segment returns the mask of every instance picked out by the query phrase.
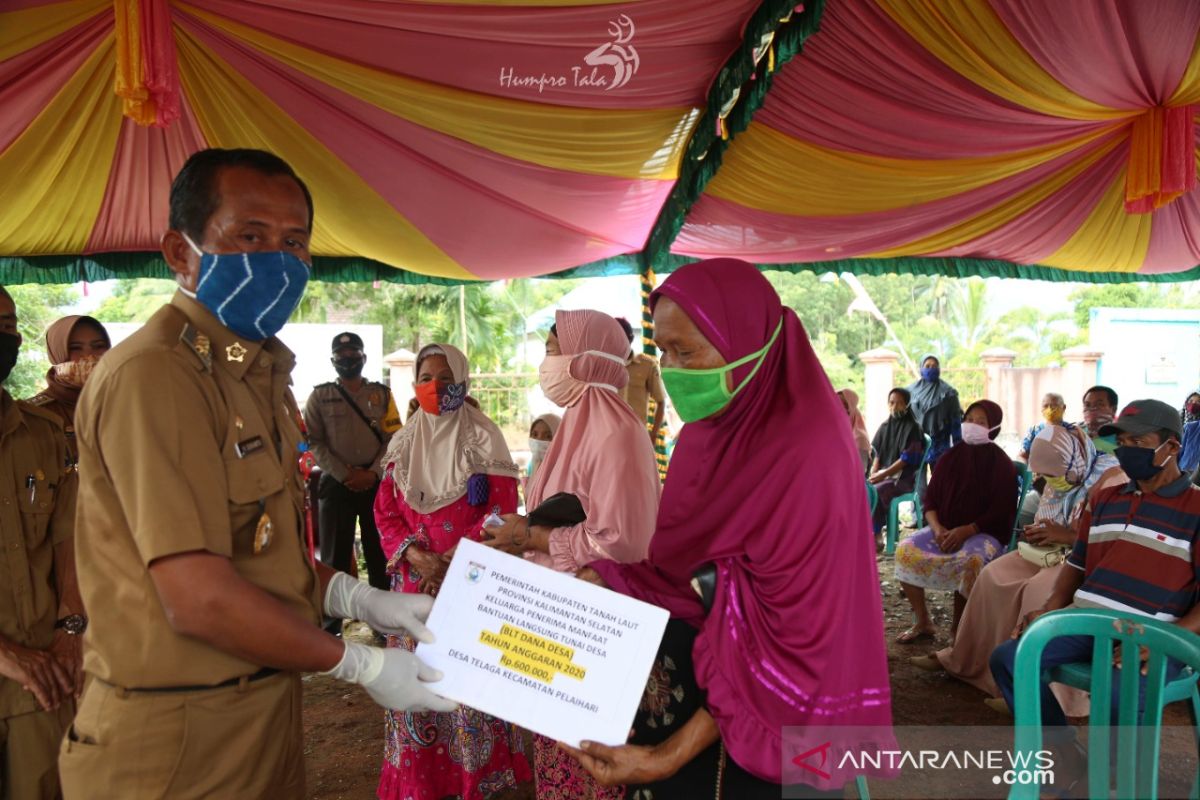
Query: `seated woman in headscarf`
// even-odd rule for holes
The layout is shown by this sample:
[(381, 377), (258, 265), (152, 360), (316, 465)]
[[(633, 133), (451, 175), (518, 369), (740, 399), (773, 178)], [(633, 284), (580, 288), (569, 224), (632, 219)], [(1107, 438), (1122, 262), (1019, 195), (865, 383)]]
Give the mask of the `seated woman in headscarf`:
[(677, 800), (719, 796), (741, 800), (781, 797), (781, 785), (792, 785), (785, 797), (842, 796), (842, 786), (856, 777), (852, 769), (826, 763), (827, 779), (790, 764), (799, 742), (784, 738), (784, 726), (821, 726), (823, 738), (836, 726), (874, 726), (883, 740), (890, 737), (891, 709), (875, 551), (868, 537), (856, 535), (867, 527), (868, 513), (860, 460), (842, 408), (794, 311), (784, 307), (770, 283), (751, 265), (731, 258), (686, 265), (671, 275), (651, 297), (664, 382), (672, 404), (685, 422), (671, 463), (648, 559), (638, 564), (594, 563), (579, 576), (669, 610), (672, 615), (627, 745), (614, 748), (586, 741), (574, 755), (605, 784), (626, 784), (631, 797)]
[(862, 461), (864, 473), (871, 468), (872, 459), (871, 454), (872, 450), (870, 438), (867, 433), (866, 423), (859, 407), (859, 397), (853, 390), (846, 388), (837, 392), (849, 419), (856, 447)]
[(888, 396), (890, 418), (880, 426), (872, 443), (876, 454), (868, 480), (876, 487), (878, 498), (873, 517), (873, 527), (877, 534), (887, 522), (891, 501), (898, 495), (910, 493), (914, 490), (917, 471), (921, 466), (925, 450), (925, 443), (922, 429), (913, 415), (909, 402), (909, 392), (902, 388), (893, 388)]
[(1179, 460), (1179, 467), (1185, 473), (1193, 473), (1200, 464), (1200, 393), (1193, 393), (1187, 397), (1181, 412), (1181, 417), (1184, 423)]
[[(512, 512), (517, 506), (517, 466), (512, 460), (501, 431), (483, 412), (465, 401), (469, 386), (467, 358), (448, 344), (434, 344), (421, 349), (414, 368), (414, 387), (420, 407), (393, 437), (383, 461), (385, 473), (376, 498), (375, 516), (394, 591), (436, 595), (444, 577), (450, 552), (463, 537), (478, 541), (487, 514)], [(377, 795), (382, 800), (455, 797), (480, 800), (533, 777), (525, 755), (525, 736), (519, 729), (464, 705), (452, 713), (411, 713), (388, 711), (385, 717), (385, 755)], [(413, 638), (388, 636), (388, 647), (415, 648)]]
[[(955, 644), (929, 656), (914, 657), (910, 662), (924, 670), (941, 670), (990, 694), (995, 705), (1004, 703), (988, 666), (992, 650), (1009, 639), (1013, 630), (1028, 612), (1043, 607), (1064, 564), (1042, 566), (1028, 560), (1017, 550), (997, 558), (982, 570), (966, 603)], [(1076, 537), (1075, 524), (1090, 493), (1104, 487), (1128, 482), (1119, 468), (1109, 473), (1109, 462), (1082, 429), (1051, 426), (1039, 433), (1030, 446), (1029, 466), (1047, 482), (1032, 525), (1025, 527), (1024, 538), (1032, 544), (1071, 547)], [(1052, 686), (1068, 716), (1088, 715), (1087, 693), (1056, 684)]]
[(62, 418), (67, 439), (68, 454), (73, 463), (79, 459), (74, 430), (74, 413), (82, 389), (100, 357), (110, 349), (111, 343), (108, 333), (100, 322), (89, 316), (72, 315), (57, 320), (48, 327), (45, 336), (47, 351), (52, 365), (46, 376), (47, 388), (25, 402), (53, 411)]
[[(563, 420), (541, 465), (528, 484), (526, 508), (536, 510), (544, 501), (562, 492), (577, 496), (587, 518), (575, 525), (554, 528), (533, 524), (521, 515), (504, 515), (505, 526), (485, 529), (486, 543), (512, 553), (524, 553), (529, 559), (556, 570), (573, 573), (598, 558), (631, 563), (644, 559), (655, 524), (660, 488), (654, 453), (644, 424), (618, 393), (629, 377), (625, 366), (630, 344), (617, 320), (597, 311), (559, 311), (546, 344), (547, 355), (540, 369), (542, 391), (550, 401), (565, 408)], [(589, 798), (621, 798), (624, 790), (602, 788), (550, 739), (537, 736), (534, 743), (538, 800), (585, 800)]]
[[(925, 463), (931, 472), (941, 456), (962, 439), (960, 426), (962, 411), (957, 390), (940, 378), (940, 360), (931, 354), (923, 358), (921, 364), (921, 378), (908, 387), (911, 408), (924, 434), (930, 436), (931, 442)], [(924, 465), (917, 473), (917, 488), (923, 499), (928, 478)]]
[(954, 614), (951, 635), (955, 636), (965, 603), (982, 568), (1004, 550), (1013, 528), (1018, 493), (1017, 472), (1010, 457), (992, 441), (998, 435), (1003, 415), (999, 406), (990, 400), (981, 400), (969, 405), (962, 422), (962, 441), (940, 458), (929, 485), (923, 507), (927, 526), (898, 545), (895, 555), (895, 573), (912, 607), (916, 622), (896, 640), (906, 644), (937, 635), (925, 602), (925, 589), (954, 591)]
[(548, 413), (535, 418), (531, 424), (529, 435), (529, 442), (531, 458), (527, 474), (528, 478), (532, 478), (544, 460), (551, 444), (563, 420), (558, 414)]

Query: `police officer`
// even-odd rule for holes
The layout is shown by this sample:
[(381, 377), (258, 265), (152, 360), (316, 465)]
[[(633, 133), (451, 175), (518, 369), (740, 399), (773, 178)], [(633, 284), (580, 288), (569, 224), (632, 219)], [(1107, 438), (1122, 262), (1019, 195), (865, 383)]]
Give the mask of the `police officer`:
[(361, 530), (363, 551), (372, 587), (389, 590), (385, 559), (374, 519), (374, 504), (377, 487), (382, 476), (381, 461), (391, 434), (400, 428), (400, 422), (392, 394), (386, 385), (365, 380), (362, 375), (366, 361), (361, 338), (353, 332), (343, 332), (333, 338), (331, 361), (338, 375), (337, 380), (316, 386), (307, 401), (304, 412), (311, 448), (322, 474), (318, 490), (322, 562), (340, 571), (350, 572), (356, 523)]
[(378, 630), (430, 637), (422, 622), (430, 607), (398, 593), (380, 592), (308, 559), (303, 528), (299, 413), (289, 387), (294, 356), (275, 336), (298, 303), (309, 274), (312, 203), (307, 189), (287, 163), (263, 151), (211, 149), (191, 155), (171, 186), (169, 225), (161, 250), (181, 289), (145, 326), (102, 358), (84, 389), (76, 415), (80, 484), (77, 538), (80, 589), (91, 613), (83, 664), (89, 678), (77, 715), (61, 746), (60, 769), (65, 798), (301, 798), (305, 795), (299, 672), (316, 670), (362, 686), (385, 708), (448, 710), (455, 705), (432, 694), (421, 684), (438, 676), (409, 652), (340, 641), (316, 625), (322, 614), (363, 619)]
[[(76, 477), (68, 462), (66, 438), (56, 414), (15, 400), (0, 386), (0, 587), (0, 744), (0, 797), (9, 800), (50, 800), (58, 795), (57, 748), (74, 712), (74, 700), (82, 686), (80, 637), (87, 623), (75, 580), (73, 541)], [(4, 383), (16, 362), (21, 340), (13, 298), (0, 286), (0, 385)]]

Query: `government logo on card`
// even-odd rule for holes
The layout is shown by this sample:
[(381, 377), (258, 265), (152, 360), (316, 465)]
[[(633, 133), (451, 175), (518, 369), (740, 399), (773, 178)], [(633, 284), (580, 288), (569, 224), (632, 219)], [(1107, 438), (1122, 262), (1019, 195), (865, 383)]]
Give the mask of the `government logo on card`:
[(470, 562), (466, 574), (466, 578), (470, 583), (477, 584), (482, 580), (486, 572), (486, 567), (475, 562)]

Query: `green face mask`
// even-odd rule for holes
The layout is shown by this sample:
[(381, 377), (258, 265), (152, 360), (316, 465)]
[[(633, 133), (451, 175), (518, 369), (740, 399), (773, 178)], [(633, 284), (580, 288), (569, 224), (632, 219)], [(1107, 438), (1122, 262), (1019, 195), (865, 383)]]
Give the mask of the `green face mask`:
[(1093, 440), (1095, 446), (1097, 450), (1103, 453), (1113, 454), (1117, 446), (1115, 434), (1109, 436), (1099, 437)]
[[(661, 376), (666, 390), (680, 418), (686, 423), (697, 421), (711, 416), (722, 410), (755, 376), (767, 354), (782, 329), (782, 318), (767, 345), (760, 350), (734, 362), (718, 368), (698, 370), (665, 367), (661, 369)], [(727, 375), (740, 366), (758, 360), (748, 376), (731, 392), (728, 387)]]

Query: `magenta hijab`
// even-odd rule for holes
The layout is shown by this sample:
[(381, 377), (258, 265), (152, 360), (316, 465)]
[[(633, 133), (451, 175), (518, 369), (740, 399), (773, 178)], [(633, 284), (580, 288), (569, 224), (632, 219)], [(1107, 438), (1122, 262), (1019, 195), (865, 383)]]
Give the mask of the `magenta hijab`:
[[(880, 593), (862, 465), (844, 410), (815, 355), (801, 322), (754, 266), (735, 259), (713, 259), (679, 268), (652, 296), (652, 305), (665, 296), (677, 303), (729, 363), (762, 349), (782, 320), (782, 330), (760, 370), (720, 416), (684, 425), (671, 460), (648, 560), (628, 566), (605, 561), (592, 565), (615, 590), (662, 606), (700, 628), (694, 648), (696, 676), (729, 753), (739, 765), (765, 780), (782, 782), (781, 752), (783, 726), (881, 726), (890, 737), (891, 711)], [(712, 610), (705, 614), (690, 583), (693, 573), (707, 563), (716, 567), (717, 585)], [(837, 788), (855, 776), (834, 771), (829, 781), (804, 776), (824, 788)], [(734, 371), (735, 386), (754, 368), (752, 362)]]

